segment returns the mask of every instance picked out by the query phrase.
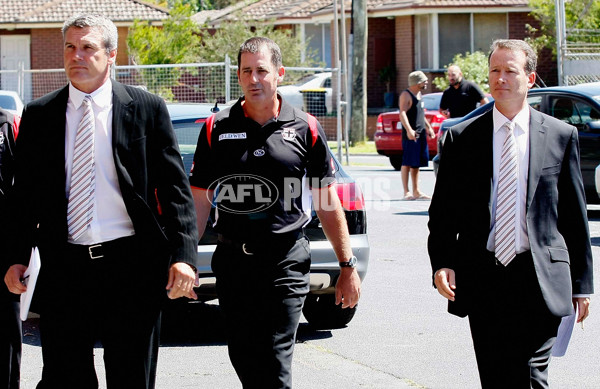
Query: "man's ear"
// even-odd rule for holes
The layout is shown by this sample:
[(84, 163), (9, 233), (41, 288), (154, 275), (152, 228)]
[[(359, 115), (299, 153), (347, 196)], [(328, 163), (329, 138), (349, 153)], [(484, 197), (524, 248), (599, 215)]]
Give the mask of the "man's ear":
[(113, 49), (115, 50), (110, 51), (108, 57), (108, 64), (111, 65), (115, 64), (116, 62), (117, 53), (117, 49)]
[(285, 68), (282, 66), (280, 66), (278, 70), (278, 83), (282, 82), (284, 78), (285, 72)]
[(535, 84), (536, 77), (536, 73), (535, 72), (531, 72), (528, 76), (528, 88), (532, 88)]

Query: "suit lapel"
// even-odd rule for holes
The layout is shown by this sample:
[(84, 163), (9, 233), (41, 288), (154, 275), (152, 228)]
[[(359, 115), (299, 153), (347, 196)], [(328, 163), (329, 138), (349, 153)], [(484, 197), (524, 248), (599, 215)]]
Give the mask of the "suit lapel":
[(546, 147), (546, 141), (547, 127), (542, 123), (544, 122), (543, 117), (538, 111), (530, 108), (530, 117), (529, 140), (530, 142), (528, 184), (527, 193), (527, 202), (526, 207), (528, 211), (530, 206), (541, 175)]
[(112, 130), (113, 156), (117, 172), (120, 178), (124, 180), (128, 185), (133, 186), (131, 177), (122, 163), (120, 153), (129, 150), (130, 138), (133, 133), (135, 106), (131, 97), (127, 92), (123, 85), (113, 80), (112, 79), (113, 93), (113, 107)]

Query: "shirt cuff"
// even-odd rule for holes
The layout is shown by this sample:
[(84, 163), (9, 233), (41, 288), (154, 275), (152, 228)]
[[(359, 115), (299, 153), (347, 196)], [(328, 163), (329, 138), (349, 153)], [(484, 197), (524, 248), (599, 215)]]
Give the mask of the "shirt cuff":
[(589, 298), (592, 296), (589, 294), (573, 294), (572, 297), (575, 298)]

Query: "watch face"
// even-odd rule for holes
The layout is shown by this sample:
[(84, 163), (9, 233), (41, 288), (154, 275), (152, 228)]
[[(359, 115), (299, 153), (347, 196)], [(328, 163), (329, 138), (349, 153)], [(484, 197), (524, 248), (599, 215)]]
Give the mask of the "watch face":
[(357, 258), (354, 256), (352, 256), (348, 261), (344, 262), (340, 262), (340, 266), (343, 267), (349, 267), (353, 268), (356, 267), (357, 262)]

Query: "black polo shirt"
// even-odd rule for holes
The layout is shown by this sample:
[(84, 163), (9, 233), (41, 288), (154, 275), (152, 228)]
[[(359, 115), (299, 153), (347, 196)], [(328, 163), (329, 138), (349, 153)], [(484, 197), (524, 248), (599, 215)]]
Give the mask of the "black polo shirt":
[(216, 190), (213, 203), (216, 207), (215, 230), (232, 239), (248, 240), (263, 239), (272, 235), (300, 231), (311, 219), (311, 187), (326, 187), (334, 182), (333, 167), (324, 131), (314, 117), (310, 119), (308, 114), (289, 105), (279, 96), (282, 103), (279, 116), (261, 126), (245, 115), (242, 105), (243, 98), (239, 99), (234, 105), (212, 116), (204, 125), (199, 136), (189, 183), (194, 187)]
[(451, 86), (444, 91), (440, 103), (440, 110), (449, 109), (451, 118), (462, 117), (464, 116), (476, 108), (477, 104), (485, 97), (482, 91), (475, 83), (463, 79), (457, 89)]

